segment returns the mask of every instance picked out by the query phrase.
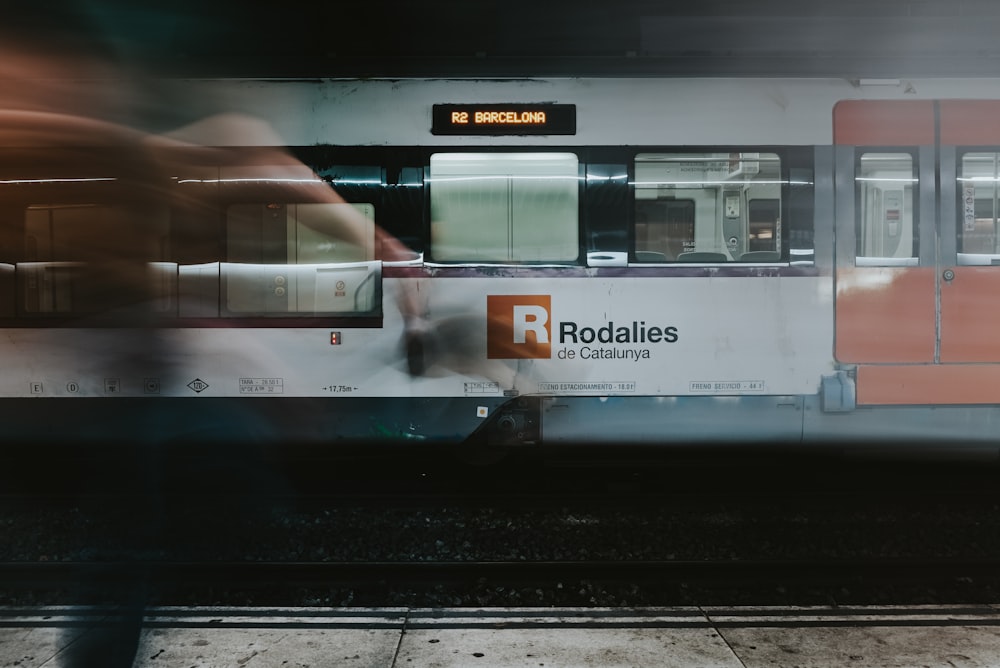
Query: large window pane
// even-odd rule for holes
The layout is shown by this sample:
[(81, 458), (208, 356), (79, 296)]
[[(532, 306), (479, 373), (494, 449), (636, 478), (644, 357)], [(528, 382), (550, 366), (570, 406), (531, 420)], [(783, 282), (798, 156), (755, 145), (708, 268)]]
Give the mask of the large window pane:
[[(1000, 225), (1000, 171), (1000, 153), (966, 153), (962, 159), (960, 182), (960, 210), (959, 252), (965, 255), (1000, 255), (1000, 235), (997, 230)], [(959, 258), (971, 262), (972, 258)]]
[(267, 203), (232, 205), (227, 210), (227, 262), (221, 267), (226, 286), (226, 310), (231, 313), (263, 315), (289, 313), (347, 313), (370, 310), (375, 304), (376, 289), (371, 261), (374, 257), (374, 206), (361, 203)]
[(862, 265), (880, 265), (911, 264), (916, 262), (917, 252), (916, 218), (914, 203), (914, 193), (916, 180), (913, 156), (907, 153), (866, 153), (861, 156), (856, 178), (859, 210), (857, 236), (857, 264)]
[(781, 189), (783, 185), (780, 159), (774, 153), (730, 153), (638, 154), (635, 163), (635, 213), (633, 259), (638, 262), (728, 262), (734, 261), (773, 262), (781, 260)]
[(577, 156), (566, 153), (500, 153), (492, 154), (450, 153), (432, 155), (430, 164), (431, 248), (434, 260), (448, 262), (573, 262), (579, 253), (579, 170)]

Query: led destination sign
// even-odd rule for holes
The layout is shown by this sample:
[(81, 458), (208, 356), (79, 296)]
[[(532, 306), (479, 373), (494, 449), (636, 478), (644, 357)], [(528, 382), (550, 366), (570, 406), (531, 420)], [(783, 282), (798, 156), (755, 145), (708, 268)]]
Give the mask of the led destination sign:
[(433, 106), (432, 133), (438, 135), (567, 135), (576, 133), (576, 104), (438, 104)]

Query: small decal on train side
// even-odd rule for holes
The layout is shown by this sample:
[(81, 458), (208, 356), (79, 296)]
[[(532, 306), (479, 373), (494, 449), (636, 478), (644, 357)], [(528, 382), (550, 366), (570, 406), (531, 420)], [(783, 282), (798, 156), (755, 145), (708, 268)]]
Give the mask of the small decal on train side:
[(208, 383), (197, 377), (186, 385), (193, 391), (197, 393), (200, 393), (205, 390), (209, 387)]
[(764, 392), (766, 388), (766, 383), (762, 380), (743, 380), (727, 381), (710, 380), (706, 381), (690, 381), (688, 390), (692, 393), (707, 393), (714, 394), (737, 393), (747, 393)]
[(563, 393), (590, 393), (605, 394), (634, 393), (637, 385), (635, 381), (602, 381), (588, 382), (584, 381), (564, 382), (540, 382), (538, 388), (540, 392)]
[(239, 380), (239, 394), (282, 394), (284, 391), (284, 378), (261, 378), (241, 377)]
[(466, 395), (473, 394), (497, 394), (501, 392), (499, 383), (492, 381), (474, 381), (472, 382), (464, 382), (464, 392)]

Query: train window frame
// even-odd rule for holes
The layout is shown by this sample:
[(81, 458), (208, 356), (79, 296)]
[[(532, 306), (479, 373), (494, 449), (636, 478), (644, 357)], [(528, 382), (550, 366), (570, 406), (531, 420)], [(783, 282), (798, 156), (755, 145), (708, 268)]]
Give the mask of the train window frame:
[[(638, 265), (663, 264), (784, 264), (788, 262), (787, 236), (783, 232), (788, 223), (784, 212), (789, 206), (789, 157), (778, 147), (705, 147), (698, 150), (676, 148), (640, 150), (633, 155), (630, 169), (632, 190), (629, 233), (629, 261)], [(645, 254), (648, 249), (640, 247), (637, 229), (639, 222), (639, 202), (644, 199), (681, 200), (680, 191), (695, 189), (679, 187), (687, 183), (702, 184), (702, 190), (718, 190), (710, 203), (713, 239), (707, 242), (704, 234), (698, 237), (698, 212), (696, 207), (696, 232), (695, 247), (673, 257), (660, 258)], [(777, 200), (778, 214), (773, 226), (774, 250), (752, 252), (749, 246), (749, 203), (755, 200)], [(713, 178), (707, 171), (703, 181), (685, 180), (659, 182), (642, 180), (651, 177), (643, 174), (640, 166), (658, 163), (688, 164), (705, 163), (708, 171), (714, 163), (718, 178)], [(773, 175), (773, 181), (767, 182), (768, 176), (758, 179), (745, 177), (759, 174), (762, 162), (775, 166), (764, 171)], [(761, 187), (774, 188), (769, 197), (754, 195)], [(657, 197), (642, 197), (638, 193), (657, 188)], [(669, 192), (672, 188), (679, 193), (672, 198)], [(666, 190), (661, 198), (659, 190)]]
[[(920, 240), (920, 171), (919, 156), (916, 150), (910, 147), (872, 147), (858, 147), (855, 152), (854, 181), (854, 221), (855, 243), (854, 260), (855, 266), (916, 266), (919, 262)], [(890, 213), (894, 210), (904, 219), (909, 212), (909, 255), (881, 255), (863, 254), (863, 247), (869, 234), (869, 230), (866, 216), (868, 203), (866, 185), (875, 182), (898, 183), (909, 183), (909, 199), (905, 197), (906, 186), (904, 185), (899, 209), (886, 210), (887, 233), (892, 231)], [(863, 170), (865, 158), (875, 159), (876, 155), (887, 161), (901, 160), (905, 156), (909, 161), (909, 176), (887, 176), (874, 178)], [(902, 245), (905, 237), (897, 242)]]

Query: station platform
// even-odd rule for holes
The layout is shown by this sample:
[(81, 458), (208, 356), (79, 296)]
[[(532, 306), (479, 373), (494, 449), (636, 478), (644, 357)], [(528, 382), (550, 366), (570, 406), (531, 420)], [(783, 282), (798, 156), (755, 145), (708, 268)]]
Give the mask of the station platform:
[(135, 614), (134, 625), (107, 610), (80, 607), (0, 608), (0, 666), (23, 668), (78, 668), (87, 664), (79, 650), (101, 637), (128, 645), (129, 661), (137, 668), (316, 668), (545, 667), (767, 668), (794, 667), (852, 668), (932, 666), (965, 667), (1000, 666), (1000, 606), (881, 607), (735, 608), (569, 609), (537, 608), (514, 609), (212, 608), (148, 608)]

